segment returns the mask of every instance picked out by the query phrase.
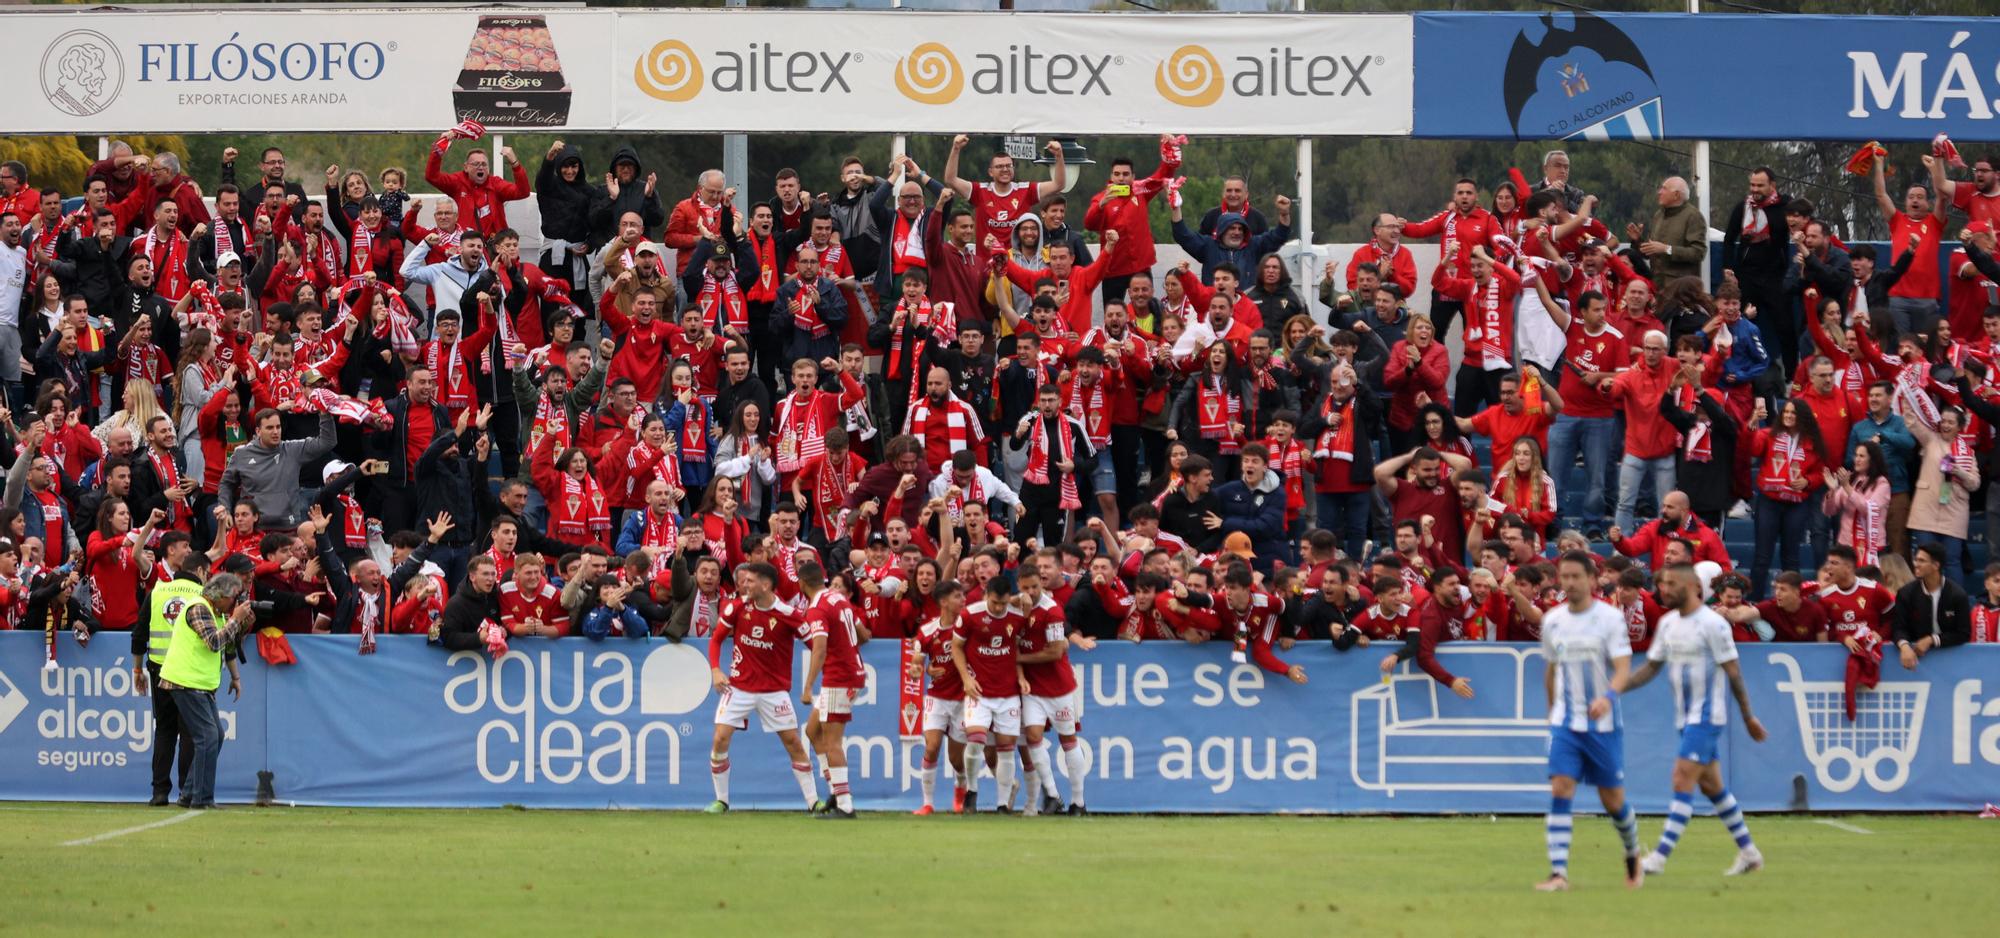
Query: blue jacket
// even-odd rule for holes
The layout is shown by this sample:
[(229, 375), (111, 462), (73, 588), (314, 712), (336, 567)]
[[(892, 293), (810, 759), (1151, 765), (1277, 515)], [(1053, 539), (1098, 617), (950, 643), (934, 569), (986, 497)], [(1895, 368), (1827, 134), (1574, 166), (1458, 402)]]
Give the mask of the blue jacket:
[(1258, 488), (1254, 492), (1241, 480), (1226, 483), (1214, 489), (1221, 506), (1222, 530), (1226, 533), (1242, 532), (1249, 536), (1256, 556), (1253, 566), (1260, 570), (1269, 571), (1273, 560), (1284, 559), (1289, 556), (1285, 522), (1286, 496), (1278, 473), (1267, 470)]
[[(621, 557), (639, 551), (645, 535), (646, 519), (649, 509), (641, 509), (627, 512), (619, 534), (614, 545), (614, 555)], [(675, 515), (677, 529), (686, 524), (686, 519)]]
[(1901, 416), (1891, 413), (1886, 420), (1878, 424), (1872, 418), (1865, 415), (1852, 426), (1847, 446), (1848, 462), (1851, 466), (1853, 451), (1863, 442), (1875, 440), (1882, 449), (1892, 493), (1910, 493), (1912, 489), (1910, 466), (1917, 449), (1916, 441)]
[(1761, 341), (1761, 332), (1754, 322), (1739, 318), (1736, 322), (1726, 325), (1734, 341), (1730, 355), (1724, 364), (1721, 384), (1725, 387), (1750, 383), (1769, 367), (1769, 356)]
[(616, 613), (608, 606), (598, 605), (585, 616), (580, 631), (584, 637), (594, 640), (601, 640), (609, 636), (613, 619), (623, 624), (623, 636), (633, 639), (650, 640), (650, 632), (644, 619), (633, 606), (628, 605)]
[[(1218, 219), (1215, 238), (1204, 236), (1188, 228), (1184, 221), (1173, 222), (1172, 230), (1175, 240), (1201, 267), (1201, 281), (1206, 285), (1212, 284), (1212, 271), (1215, 266), (1225, 261), (1234, 265), (1239, 271), (1239, 283), (1246, 286), (1254, 282), (1257, 265), (1264, 256), (1276, 250), (1290, 239), (1289, 225), (1280, 224), (1254, 236), (1249, 235), (1245, 217), (1239, 213), (1225, 212)], [(1244, 246), (1233, 249), (1223, 246), (1222, 237), (1231, 225), (1244, 226), (1246, 237)]]
[[(666, 430), (674, 436), (684, 488), (690, 491), (705, 488), (710, 480), (715, 459), (714, 451), (719, 431), (713, 410), (706, 400), (696, 396), (693, 401), (704, 411), (704, 431), (698, 444), (691, 443), (687, 435), (688, 409), (676, 398), (663, 418)], [(697, 460), (689, 457), (698, 450), (701, 457)]]

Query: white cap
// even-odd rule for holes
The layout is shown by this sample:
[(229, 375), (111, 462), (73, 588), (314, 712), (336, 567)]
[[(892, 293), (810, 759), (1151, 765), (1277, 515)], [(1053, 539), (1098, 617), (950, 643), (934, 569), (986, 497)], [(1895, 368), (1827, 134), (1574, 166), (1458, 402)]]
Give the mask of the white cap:
[(217, 270), (233, 264), (242, 264), (242, 259), (235, 251), (225, 251), (217, 257)]
[(323, 470), (323, 481), (330, 482), (335, 476), (352, 468), (353, 464), (336, 459), (329, 461)]

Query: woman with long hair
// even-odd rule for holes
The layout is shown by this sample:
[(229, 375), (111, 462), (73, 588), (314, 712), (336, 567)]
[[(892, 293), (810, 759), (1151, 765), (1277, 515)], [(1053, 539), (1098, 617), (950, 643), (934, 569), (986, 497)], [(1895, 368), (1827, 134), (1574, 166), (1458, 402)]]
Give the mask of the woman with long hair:
[(1523, 516), (1544, 538), (1552, 531), (1557, 515), (1554, 480), (1545, 470), (1540, 446), (1533, 437), (1524, 435), (1515, 441), (1510, 458), (1497, 467), (1493, 478), (1491, 496), (1509, 506), (1507, 511)]
[(1666, 328), (1671, 349), (1682, 335), (1702, 333), (1704, 326), (1717, 315), (1717, 305), (1698, 276), (1683, 276), (1667, 281), (1658, 296), (1655, 315)]
[(1525, 215), (1523, 194), (1511, 179), (1494, 186), (1490, 212), (1499, 221), (1501, 232), (1511, 238), (1519, 240)]
[(614, 534), (611, 502), (594, 475), (590, 457), (581, 449), (573, 446), (555, 455), (556, 434), (547, 434), (536, 448), (531, 460), (531, 475), (549, 507), (548, 535), (552, 538), (578, 544), (596, 544), (609, 550)]
[(234, 388), (237, 376), (235, 365), (221, 366), (217, 362), (213, 334), (206, 328), (197, 328), (185, 337), (175, 371), (179, 376), (177, 399), (179, 407), (177, 426), (179, 440), (185, 452), (189, 477), (201, 477), (205, 471), (205, 453), (199, 437), (199, 417), (214, 396)]
[(165, 415), (154, 392), (154, 385), (144, 381), (126, 382), (122, 397), (122, 408), (91, 431), (103, 442), (109, 445), (111, 430), (121, 427), (129, 431), (139, 450), (145, 450), (147, 429), (155, 417)]
[(119, 343), (116, 357), (112, 365), (115, 386), (122, 398), (124, 388), (136, 383), (145, 385), (157, 403), (157, 390), (170, 386), (175, 365), (155, 343), (153, 319), (149, 316), (142, 315), (136, 318)]
[(1391, 394), (1386, 422), (1392, 454), (1401, 454), (1413, 448), (1424, 438), (1418, 418), (1419, 411), (1429, 404), (1451, 405), (1445, 384), (1450, 370), (1449, 353), (1442, 342), (1436, 341), (1435, 326), (1428, 315), (1413, 313), (1408, 317), (1405, 338), (1392, 345), (1383, 369), (1383, 385)]
[(1802, 399), (1784, 399), (1779, 405), (1776, 418), (1767, 428), (1762, 398), (1758, 400), (1751, 424), (1754, 430), (1748, 441), (1748, 457), (1760, 463), (1754, 479), (1755, 501), (1755, 546), (1751, 566), (1752, 598), (1763, 598), (1768, 589), (1773, 547), (1778, 548), (1780, 569), (1801, 569), (1800, 552), (1809, 526), (1812, 493), (1823, 483), (1821, 468), (1827, 461), (1817, 419)]
[[(1920, 445), (1907, 525), (1910, 544), (1934, 541), (1944, 546), (1946, 558), (1960, 559), (1968, 531), (1972, 495), (1982, 484), (1975, 443), (1963, 431), (1966, 418), (1961, 410), (1949, 406), (1940, 408), (1935, 429), (1926, 425), (1924, 419), (1908, 419), (1909, 430)], [(1964, 587), (1963, 564), (1945, 563), (1944, 574)]]
[[(359, 171), (350, 171), (341, 177), (337, 167), (330, 167), (326, 179), (326, 203), (330, 212), (339, 211), (350, 224), (360, 217), (362, 200), (373, 193), (368, 177)], [(336, 176), (339, 180), (337, 190), (335, 184)]]
[(1161, 465), (1156, 470), (1149, 485), (1149, 496), (1155, 508), (1159, 507), (1168, 495), (1180, 489), (1183, 482), (1179, 473), (1180, 467), (1190, 453), (1188, 446), (1181, 441), (1170, 441), (1165, 449)]
[(123, 498), (106, 498), (98, 510), (95, 529), (86, 544), (84, 574), (92, 583), (90, 597), (91, 611), (98, 621), (98, 629), (129, 630), (138, 622), (140, 571), (137, 553), (164, 519), (164, 512), (156, 509), (149, 514), (144, 527), (136, 531), (132, 530), (132, 512)]
[(681, 463), (672, 446), (672, 436), (660, 414), (636, 410), (633, 415), (638, 421), (638, 429), (627, 429), (607, 444), (604, 450), (604, 474), (610, 485), (612, 506), (620, 512), (647, 508), (646, 492), (654, 481), (666, 482), (674, 504), (670, 510), (678, 513), (680, 501), (687, 493), (681, 478)]
[(672, 443), (672, 450), (678, 462), (680, 481), (675, 487), (695, 493), (707, 485), (714, 471), (717, 421), (709, 403), (700, 395), (693, 366), (684, 358), (670, 365), (668, 379), (671, 395), (664, 402), (668, 406), (655, 408), (664, 415), (664, 427)]
[(1282, 257), (1276, 251), (1265, 255), (1259, 262), (1250, 286), (1244, 295), (1259, 307), (1264, 324), (1282, 324), (1309, 308), (1293, 284), (1292, 276)]
[[(1836, 386), (1845, 391), (1865, 395), (1867, 385), (1874, 379), (1872, 368), (1862, 363), (1856, 333), (1845, 326), (1845, 318), (1839, 301), (1829, 297), (1818, 304), (1816, 314), (1807, 318), (1807, 324), (1818, 355), (1823, 355), (1833, 362), (1836, 372)], [(1801, 359), (1793, 381), (1794, 386), (1802, 389), (1810, 386), (1811, 356)]]
[(1175, 397), (1168, 414), (1168, 437), (1188, 442), (1191, 453), (1205, 457), (1216, 470), (1216, 478), (1233, 479), (1236, 474), (1236, 460), (1247, 431), (1247, 409), (1257, 391), (1237, 359), (1229, 342), (1216, 341), (1203, 354), (1201, 367)]
[(1882, 450), (1876, 441), (1870, 440), (1856, 445), (1853, 455), (1853, 470), (1830, 465), (1822, 470), (1826, 489), (1822, 509), (1825, 514), (1835, 518), (1837, 542), (1856, 550), (1858, 564), (1875, 564), (1887, 545), (1886, 521), (1891, 497), (1891, 491)]
[(1456, 453), (1470, 460), (1475, 460), (1474, 452), (1469, 442), (1461, 434), (1448, 404), (1440, 402), (1432, 402), (1425, 405), (1417, 412), (1417, 431), (1420, 435), (1409, 447), (1399, 450), (1398, 454), (1407, 452), (1420, 446), (1426, 446), (1440, 453)]
[(30, 297), (33, 311), (21, 317), (22, 343), (23, 350), (30, 350), (27, 357), (33, 359), (33, 349), (39, 349), (42, 343), (59, 328), (64, 312), (64, 291), (62, 283), (52, 271), (46, 271), (38, 276)]
[[(744, 560), (743, 542), (750, 533), (750, 523), (741, 514), (743, 504), (737, 480), (719, 475), (706, 490), (696, 512), (702, 526), (704, 541), (709, 553), (722, 561), (726, 569), (732, 570)], [(732, 588), (733, 580), (725, 577), (723, 584), (725, 590)]]
[[(1159, 341), (1152, 346), (1153, 357), (1150, 380), (1144, 388), (1136, 391), (1142, 395), (1140, 413), (1140, 434), (1144, 464), (1151, 477), (1156, 479), (1162, 476), (1169, 439), (1166, 434), (1168, 406), (1177, 390), (1178, 371), (1173, 365), (1171, 350), (1185, 329), (1184, 321), (1178, 316), (1164, 312), (1158, 319)], [(1178, 278), (1169, 277), (1168, 282)]]
[(756, 401), (746, 401), (740, 402), (731, 418), (728, 430), (717, 443), (715, 449), (715, 478), (728, 478), (736, 483), (736, 498), (750, 517), (761, 518), (767, 492), (778, 480), (762, 409)]

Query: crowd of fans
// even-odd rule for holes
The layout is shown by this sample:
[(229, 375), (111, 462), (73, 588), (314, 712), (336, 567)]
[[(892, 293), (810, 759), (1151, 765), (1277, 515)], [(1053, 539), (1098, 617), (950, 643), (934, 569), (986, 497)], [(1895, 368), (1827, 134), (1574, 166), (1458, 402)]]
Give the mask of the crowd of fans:
[[(877, 173), (855, 158), (818, 194), (790, 169), (743, 215), (719, 170), (677, 201), (626, 147), (596, 176), (577, 147), (556, 142), (535, 168), (467, 144), (484, 130), (465, 123), (439, 136), (421, 176), (441, 197), (417, 198), (403, 170), (325, 171), (323, 198), (292, 179), (282, 151), (227, 152), (211, 190), (169, 153), (138, 155), (122, 144), (92, 169), (76, 210), (14, 163), (0, 165), (0, 365), (8, 474), (0, 525), (0, 626), (131, 632), (135, 653), (161, 636), (142, 599), (156, 582), (228, 570), (252, 585), (267, 655), (283, 655), (283, 632), (424, 633), (446, 648), (484, 650), (524, 636), (710, 636), (748, 564), (771, 564), (780, 601), (798, 600), (800, 563), (817, 562), (875, 638), (915, 638), (950, 581), (973, 603), (994, 575), (1032, 566), (1078, 640), (1229, 642), (1242, 657), (1303, 683), (1281, 654), (1297, 642), (1384, 643), (1463, 695), (1473, 692), (1431, 653), (1443, 640), (1537, 640), (1543, 613), (1562, 601), (1548, 556), (1597, 547), (1600, 585), (1643, 650), (1659, 612), (1649, 575), (1671, 561), (1697, 562), (1739, 641), (1844, 641), (1862, 663), (2000, 635), (2000, 564), (1973, 579), (1968, 527), (1995, 474), (1993, 427), (2000, 424), (1999, 176), (1989, 156), (1952, 181), (1947, 140), (1926, 161), (1933, 177), (1892, 198), (1877, 159), (1872, 176), (1891, 247), (1847, 246), (1766, 168), (1725, 215), (1720, 258), (1684, 179), (1665, 179), (1651, 217), (1613, 225), (1552, 151), (1534, 181), (1460, 179), (1438, 206), (1384, 206), (1362, 247), (1302, 285), (1278, 251), (1293, 239), (1287, 198), (1260, 203), (1233, 177), (1214, 208), (1181, 204), (1181, 137), (1162, 137), (1155, 168), (1116, 158), (1101, 191), (1070, 201), (1058, 145), (1050, 180), (1022, 180), (1008, 155), (968, 157), (962, 135), (937, 173), (901, 156)], [(1440, 241), (1426, 314), (1409, 308), (1419, 269), (1405, 237)], [(541, 253), (525, 257), (507, 207), (535, 199)], [(1153, 211), (1166, 212), (1185, 261), (1163, 266), (1150, 235)], [(1750, 519), (1750, 557), (1724, 542), (1728, 517)], [(1940, 264), (1947, 231), (1963, 244)]]

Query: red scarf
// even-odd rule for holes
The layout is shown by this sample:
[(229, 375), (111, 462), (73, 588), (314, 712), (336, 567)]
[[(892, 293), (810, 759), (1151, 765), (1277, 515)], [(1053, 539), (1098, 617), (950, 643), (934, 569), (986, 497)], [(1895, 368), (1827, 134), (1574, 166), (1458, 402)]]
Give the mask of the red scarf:
[(898, 212), (895, 217), (891, 240), (892, 256), (892, 273), (899, 275), (911, 268), (926, 268), (927, 264), (922, 231), (915, 221)]
[(562, 490), (561, 497), (549, 505), (550, 517), (550, 534), (557, 538), (574, 542), (606, 542), (611, 526), (607, 500), (596, 479), (588, 474), (580, 482), (564, 470), (560, 475)]
[(1317, 437), (1314, 454), (1315, 459), (1333, 459), (1352, 463), (1355, 457), (1356, 435), (1353, 411), (1354, 398), (1336, 406), (1333, 396), (1329, 394), (1322, 404), (1322, 416), (1329, 426)]
[(976, 466), (971, 481), (961, 488), (961, 492), (958, 497), (949, 501), (947, 505), (948, 517), (954, 527), (962, 526), (963, 522), (962, 510), (966, 503), (979, 503), (983, 505), (988, 500)]
[(703, 398), (695, 397), (691, 403), (682, 406), (684, 416), (679, 434), (678, 447), (681, 460), (696, 463), (708, 463), (712, 429), (709, 425), (709, 411)]
[(1295, 516), (1305, 505), (1304, 465), (1305, 449), (1295, 438), (1282, 444), (1266, 437), (1262, 444), (1272, 453), (1271, 467), (1281, 474), (1286, 492), (1288, 519)]
[(1753, 243), (1761, 243), (1770, 240), (1772, 234), (1768, 210), (1779, 205), (1779, 196), (1775, 192), (1761, 200), (1753, 196), (1747, 196), (1745, 201), (1741, 231), (1743, 239)]
[(151, 260), (155, 276), (155, 293), (168, 300), (177, 301), (187, 294), (189, 284), (187, 273), (187, 238), (177, 231), (164, 244), (157, 236), (157, 229), (148, 229), (141, 245), (141, 253)]
[(667, 512), (662, 519), (655, 520), (652, 510), (648, 508), (642, 512), (644, 528), (641, 543), (641, 547), (660, 547), (665, 549), (655, 557), (650, 572), (651, 576), (657, 578), (670, 568), (671, 558), (678, 547), (680, 524), (673, 512)]
[(1878, 562), (1880, 552), (1886, 545), (1886, 530), (1885, 505), (1873, 498), (1864, 498), (1863, 510), (1852, 513), (1848, 529), (1850, 545), (1858, 555), (1857, 562), (1867, 566)]
[[(948, 303), (933, 304), (926, 298), (913, 310), (906, 301), (899, 301), (896, 309), (905, 313), (901, 321), (892, 320), (892, 326), (887, 378), (898, 381), (911, 373), (905, 359), (906, 330), (915, 330), (917, 335), (928, 329), (933, 329), (941, 344), (948, 344), (950, 340), (946, 332), (951, 326), (949, 313), (953, 307)], [(913, 382), (913, 395), (917, 392)]]
[(355, 549), (365, 549), (368, 545), (367, 516), (358, 500), (349, 492), (342, 492), (337, 498), (343, 510), (343, 535), (346, 546)]
[(500, 579), (505, 580), (510, 578), (514, 564), (515, 553), (511, 551), (505, 552), (500, 551), (497, 546), (490, 549), (484, 554), (493, 560), (496, 566), (497, 575)]
[(671, 454), (654, 448), (642, 438), (637, 438), (628, 452), (625, 470), (625, 496), (628, 501), (642, 497), (654, 476), (672, 484), (678, 479), (678, 466)]
[(426, 366), (437, 378), (440, 391), (437, 398), (449, 409), (467, 409), (477, 404), (477, 397), (473, 386), (466, 374), (460, 350), (463, 341), (452, 341), (448, 355), (442, 349), (442, 340), (432, 340), (426, 344), (424, 355)]
[(1090, 444), (1094, 447), (1101, 448), (1110, 444), (1110, 436), (1108, 422), (1109, 406), (1107, 402), (1102, 379), (1087, 386), (1080, 378), (1072, 382), (1066, 413), (1083, 421)]
[(1223, 386), (1223, 379), (1205, 375), (1198, 389), (1197, 398), (1199, 434), (1202, 439), (1218, 441), (1223, 454), (1236, 454), (1240, 446), (1231, 425), (1239, 422), (1241, 403), (1237, 395), (1229, 393)]
[(760, 237), (752, 233), (749, 238), (758, 267), (758, 278), (749, 291), (749, 299), (754, 302), (769, 303), (776, 301), (778, 265), (776, 255), (776, 239), (771, 237)]
[[(152, 464), (163, 491), (175, 488), (180, 484), (179, 470), (170, 453), (164, 456), (157, 451), (149, 448), (147, 455)], [(170, 525), (179, 527), (178, 512), (175, 501), (167, 498), (166, 503), (167, 517)]]
[(1073, 462), (1072, 442), (1068, 418), (1060, 415), (1054, 418), (1059, 426), (1052, 455), (1048, 426), (1051, 418), (1037, 413), (1035, 417), (1026, 466), (1023, 477), (1026, 482), (1042, 485), (1049, 485), (1051, 471), (1061, 472), (1059, 507), (1064, 510), (1074, 510), (1081, 507), (1074, 471), (1062, 472), (1055, 465), (1067, 461)]
[(720, 202), (713, 206), (708, 205), (702, 201), (701, 193), (697, 190), (689, 200), (694, 207), (702, 224), (712, 233), (720, 234), (719, 223), (722, 206)]
[[(1467, 334), (1466, 361), (1477, 363), (1486, 358), (1508, 358), (1507, 341), (1510, 337), (1503, 323), (1502, 278), (1496, 274), (1489, 277), (1478, 300), (1482, 326), (1476, 330), (1478, 335)], [(1472, 348), (1476, 341), (1481, 358), (1474, 358)], [(1468, 327), (1468, 333), (1476, 331)]]
[(360, 277), (371, 269), (371, 258), (374, 233), (367, 226), (357, 222), (352, 229), (348, 276)]
[(800, 288), (793, 294), (796, 307), (792, 312), (795, 328), (809, 332), (814, 339), (825, 338), (831, 331), (821, 320), (816, 309), (818, 290), (817, 282), (810, 283), (800, 280)]
[(748, 318), (744, 295), (734, 274), (722, 277), (717, 277), (703, 270), (703, 286), (697, 299), (704, 321), (709, 322), (715, 330), (733, 329), (738, 335), (748, 335)]
[(850, 452), (837, 459), (828, 452), (819, 461), (813, 482), (813, 505), (817, 527), (830, 538), (835, 538), (843, 527), (847, 513), (843, 508), (852, 480)]
[(214, 227), (214, 254), (218, 264), (224, 254), (237, 252), (234, 242), (234, 235), (228, 219), (217, 218)]
[[(935, 405), (945, 413), (949, 452), (956, 453), (970, 448), (975, 417), (971, 409), (954, 395), (949, 395), (944, 405)], [(926, 426), (932, 415), (934, 405), (928, 396), (918, 398), (906, 415), (904, 431), (916, 438), (919, 443), (928, 446)]]
[(547, 393), (538, 394), (535, 414), (530, 429), (530, 437), (527, 448), (530, 453), (536, 451), (545, 435), (554, 434), (557, 438), (556, 450), (560, 451), (572, 445), (572, 436), (569, 428), (566, 407)]
[[(778, 420), (780, 443), (776, 469), (783, 473), (795, 473), (806, 461), (825, 452), (824, 436), (829, 428), (827, 414), (835, 408), (822, 406), (833, 395), (817, 389), (809, 389), (803, 401), (797, 394), (788, 395), (779, 403)], [(784, 456), (786, 441), (791, 442), (792, 457)]]

